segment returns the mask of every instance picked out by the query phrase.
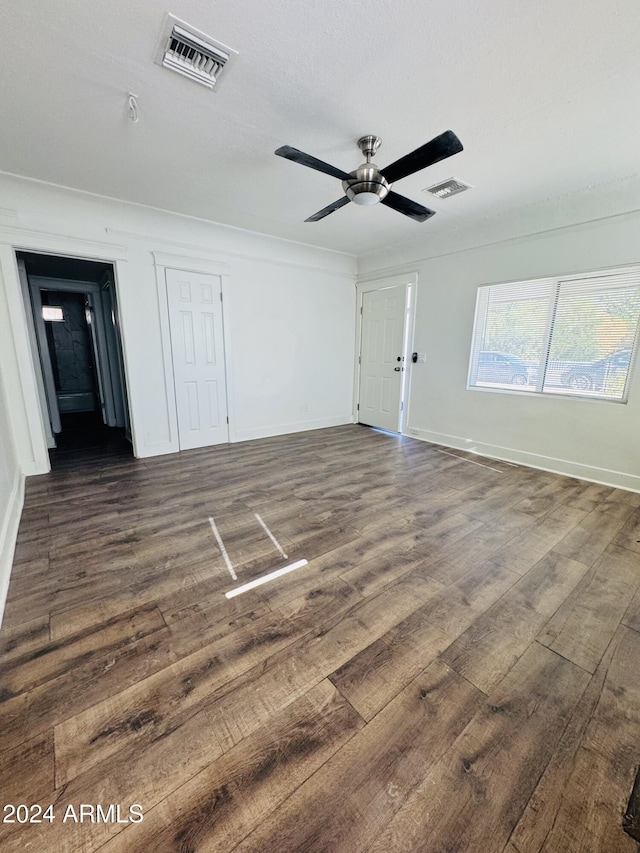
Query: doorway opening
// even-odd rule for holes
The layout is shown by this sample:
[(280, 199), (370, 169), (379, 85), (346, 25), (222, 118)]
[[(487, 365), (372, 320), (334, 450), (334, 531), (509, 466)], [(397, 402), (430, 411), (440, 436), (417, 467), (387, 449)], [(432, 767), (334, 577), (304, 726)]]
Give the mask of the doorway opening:
[(29, 333), (40, 403), (52, 467), (71, 456), (82, 454), (100, 458), (106, 455), (132, 456), (131, 433), (118, 310), (114, 267), (111, 263), (17, 251), (16, 255), (26, 313), (29, 323)]

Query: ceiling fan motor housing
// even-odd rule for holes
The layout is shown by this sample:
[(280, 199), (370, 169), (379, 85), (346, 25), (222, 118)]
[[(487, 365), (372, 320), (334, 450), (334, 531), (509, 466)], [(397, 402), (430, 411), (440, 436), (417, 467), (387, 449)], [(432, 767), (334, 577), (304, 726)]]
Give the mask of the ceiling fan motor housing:
[(377, 203), (386, 197), (390, 189), (390, 185), (380, 173), (376, 164), (367, 162), (358, 167), (356, 171), (349, 173), (354, 177), (348, 181), (343, 181), (342, 186), (348, 198), (355, 203), (363, 205), (369, 205)]

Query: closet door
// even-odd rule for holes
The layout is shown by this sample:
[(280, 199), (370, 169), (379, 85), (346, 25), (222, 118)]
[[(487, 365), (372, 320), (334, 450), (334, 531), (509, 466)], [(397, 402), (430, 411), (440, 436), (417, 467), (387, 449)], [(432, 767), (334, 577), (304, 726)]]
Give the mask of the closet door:
[(166, 268), (166, 280), (180, 450), (228, 442), (228, 432), (221, 287), (221, 277)]

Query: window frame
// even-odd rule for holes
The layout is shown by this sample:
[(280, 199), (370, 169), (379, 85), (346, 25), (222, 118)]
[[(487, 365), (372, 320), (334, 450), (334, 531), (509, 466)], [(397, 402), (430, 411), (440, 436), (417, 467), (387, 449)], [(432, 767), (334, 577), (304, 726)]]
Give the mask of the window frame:
[[(476, 298), (467, 375), (466, 390), (503, 394), (514, 394), (519, 396), (586, 400), (627, 405), (632, 377), (634, 373), (640, 341), (640, 315), (639, 315), (631, 348), (631, 355), (622, 397), (602, 396), (587, 392), (582, 394), (578, 391), (543, 390), (552, 342), (552, 335), (560, 289), (562, 284), (628, 275), (637, 275), (640, 287), (640, 263), (621, 267), (607, 268), (593, 271), (519, 280), (509, 280), (478, 285), (476, 289)], [(486, 318), (490, 288), (496, 288), (501, 286), (524, 287), (538, 286), (542, 289), (545, 285), (551, 288), (543, 341), (544, 356), (541, 360), (541, 367), (538, 371), (535, 388), (525, 386), (505, 387), (492, 387), (484, 385), (472, 384), (472, 377), (477, 383), (478, 358), (481, 348), (484, 329), (479, 323), (481, 316)]]

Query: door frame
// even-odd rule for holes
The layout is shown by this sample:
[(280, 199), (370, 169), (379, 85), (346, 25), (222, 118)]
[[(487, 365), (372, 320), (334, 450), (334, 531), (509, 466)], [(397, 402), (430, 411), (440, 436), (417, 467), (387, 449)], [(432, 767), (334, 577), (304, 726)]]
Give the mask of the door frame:
[[(18, 259), (17, 263), (20, 285), (27, 323), (27, 331), (29, 344), (33, 365), (43, 426), (48, 449), (56, 447), (55, 435), (52, 428), (52, 421), (54, 413), (50, 405), (49, 392), (51, 385), (45, 381), (44, 375), (46, 368), (40, 353), (39, 346), (40, 335), (38, 327), (41, 316), (36, 319), (38, 312), (34, 310), (30, 286), (25, 263), (23, 259)], [(54, 405), (57, 411), (57, 398)], [(44, 362), (48, 361), (45, 356)]]
[[(16, 371), (24, 404), (24, 432), (17, 439), (20, 460), (25, 475), (43, 474), (51, 470), (45, 418), (49, 415), (43, 411), (38, 388), (37, 372), (40, 368), (39, 362), (35, 362), (30, 342), (29, 324), (31, 319), (21, 286), (17, 253), (24, 252), (111, 264), (114, 274), (114, 290), (117, 302), (120, 322), (126, 325), (126, 312), (120, 300), (120, 294), (128, 275), (128, 250), (125, 246), (43, 232), (29, 232), (9, 226), (0, 227), (0, 270), (4, 279), (8, 313), (6, 324), (0, 323), (13, 337), (16, 357)], [(128, 397), (133, 455), (138, 458), (135, 414)], [(121, 345), (124, 373), (128, 383), (129, 372), (127, 342), (123, 334)]]
[(398, 433), (403, 435), (408, 419), (408, 403), (410, 386), (411, 362), (410, 356), (414, 337), (415, 312), (418, 278), (418, 272), (409, 273), (372, 279), (360, 279), (356, 284), (356, 322), (355, 361), (353, 395), (353, 418), (355, 423), (359, 423), (359, 403), (361, 368), (363, 297), (366, 292), (377, 291), (404, 285), (408, 287), (408, 306), (404, 328), (402, 352), (405, 366), (401, 395), (401, 411), (399, 415)]
[(230, 392), (232, 372), (232, 360), (227, 331), (230, 321), (231, 313), (229, 280), (230, 268), (229, 264), (200, 257), (186, 256), (152, 250), (156, 277), (156, 286), (160, 324), (164, 375), (168, 406), (168, 418), (172, 451), (180, 452), (177, 411), (168, 302), (166, 270), (171, 269), (220, 277), (222, 298), (223, 347), (225, 363), (225, 386), (228, 422), (228, 443), (236, 441), (234, 426), (235, 419), (232, 407), (233, 396)]

